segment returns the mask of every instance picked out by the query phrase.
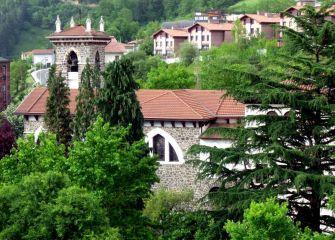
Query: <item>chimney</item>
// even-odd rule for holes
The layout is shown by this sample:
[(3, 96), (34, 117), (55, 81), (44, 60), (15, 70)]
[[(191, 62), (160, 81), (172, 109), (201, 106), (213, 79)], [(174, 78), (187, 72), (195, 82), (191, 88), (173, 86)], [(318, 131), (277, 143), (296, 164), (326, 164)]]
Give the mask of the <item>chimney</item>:
[(84, 31), (88, 32), (91, 32), (91, 19), (88, 17), (86, 20), (86, 30)]
[(55, 24), (56, 26), (56, 31), (54, 32), (58, 33), (61, 32), (61, 22), (58, 14), (57, 17)]
[(73, 16), (71, 17), (70, 26), (71, 28), (75, 26), (75, 24)]
[(100, 24), (100, 30), (99, 28), (100, 32), (104, 32), (104, 23), (105, 23), (102, 16), (101, 16), (99, 24)]

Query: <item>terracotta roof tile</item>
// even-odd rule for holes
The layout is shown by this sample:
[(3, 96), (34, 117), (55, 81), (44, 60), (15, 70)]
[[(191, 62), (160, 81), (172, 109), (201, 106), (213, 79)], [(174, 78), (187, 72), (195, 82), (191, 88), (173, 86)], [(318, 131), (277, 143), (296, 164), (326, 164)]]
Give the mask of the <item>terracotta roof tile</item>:
[(246, 14), (239, 19), (242, 19), (248, 17), (252, 19), (253, 19), (259, 23), (280, 23), (280, 18), (279, 16), (275, 16), (271, 17), (263, 15), (257, 14)]
[[(245, 106), (230, 98), (222, 99), (223, 91), (207, 90), (138, 90), (137, 96), (141, 106), (143, 115), (146, 120), (181, 120), (206, 121), (220, 117), (233, 117), (237, 116), (242, 117), (244, 116)], [(43, 115), (45, 112), (45, 106), (48, 95), (48, 90), (44, 87), (36, 88), (28, 95), (17, 109), (15, 114), (28, 115)], [(79, 91), (71, 88), (70, 93), (70, 110), (72, 114), (75, 112), (75, 99)]]
[(108, 53), (124, 53), (128, 50), (126, 50), (127, 44), (126, 44), (119, 42), (114, 38), (113, 37), (109, 44), (105, 47), (105, 52)]
[(52, 54), (54, 53), (54, 49), (34, 49), (36, 50), (32, 50), (32, 54), (35, 55), (41, 55), (48, 54)]
[(96, 31), (92, 29), (92, 31), (88, 32), (86, 32), (86, 28), (82, 25), (78, 25), (71, 28), (66, 29), (58, 33), (56, 33), (56, 32), (52, 34), (47, 38), (52, 39), (62, 37), (91, 37), (104, 38), (110, 39), (110, 37), (104, 32)]
[(201, 26), (210, 31), (231, 31), (233, 28), (234, 24), (232, 23), (217, 23), (219, 24), (213, 23), (195, 23), (193, 26), (189, 27), (188, 31), (196, 26)]
[(162, 29), (153, 34), (153, 38), (154, 37), (161, 32), (164, 32), (173, 37), (186, 37), (184, 38), (188, 37), (188, 34), (187, 29)]

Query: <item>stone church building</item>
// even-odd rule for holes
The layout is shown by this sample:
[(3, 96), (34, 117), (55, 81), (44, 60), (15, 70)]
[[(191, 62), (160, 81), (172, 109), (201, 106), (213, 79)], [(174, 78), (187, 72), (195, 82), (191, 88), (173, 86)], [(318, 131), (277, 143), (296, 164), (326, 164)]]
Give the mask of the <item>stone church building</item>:
[[(138, 90), (137, 95), (144, 118), (144, 130), (151, 153), (158, 155), (160, 166), (158, 170), (160, 181), (155, 187), (178, 191), (187, 190), (193, 191), (196, 199), (200, 198), (210, 191), (216, 184), (196, 180), (197, 170), (185, 163), (187, 150), (193, 145), (198, 144), (222, 148), (230, 145), (229, 140), (222, 139), (218, 136), (205, 134), (207, 129), (215, 126), (234, 127), (238, 121), (246, 115), (246, 106), (230, 98), (222, 98), (223, 92), (213, 90)], [(91, 26), (91, 20), (87, 19), (86, 26), (76, 25), (71, 21), (70, 28), (62, 30), (59, 17), (56, 23), (56, 32), (47, 38), (53, 43), (56, 55), (56, 68), (68, 82), (70, 89), (70, 111), (74, 115), (76, 106), (75, 100), (78, 93), (78, 87), (80, 83), (80, 75), (87, 61), (104, 71), (105, 56), (104, 49), (111, 39), (104, 31), (104, 23), (101, 17), (98, 31), (93, 30)], [(24, 134), (32, 134), (44, 125), (44, 117), (48, 92), (47, 88), (41, 87), (34, 89), (23, 101), (17, 109), (15, 114), (24, 115)]]

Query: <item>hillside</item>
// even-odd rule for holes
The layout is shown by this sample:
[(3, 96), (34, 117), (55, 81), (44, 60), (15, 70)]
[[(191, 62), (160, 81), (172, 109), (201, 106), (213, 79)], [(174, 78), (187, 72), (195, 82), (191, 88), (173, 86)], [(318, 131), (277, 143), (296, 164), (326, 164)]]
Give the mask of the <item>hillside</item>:
[(21, 52), (37, 48), (44, 48), (49, 46), (49, 42), (44, 37), (54, 30), (54, 22), (58, 14), (60, 16), (63, 26), (69, 23), (71, 16), (74, 16), (76, 23), (84, 23), (86, 16), (90, 15), (95, 26), (100, 16), (104, 16), (106, 24), (106, 31), (110, 34), (123, 41), (131, 40), (137, 37), (143, 37), (143, 32), (150, 35), (154, 29), (149, 30), (145, 26), (151, 22), (156, 22), (156, 24), (150, 24), (158, 27), (160, 22), (192, 17), (195, 11), (213, 9), (221, 9), (227, 11), (247, 12), (264, 11), (276, 11), (284, 8), (292, 4), (295, 0), (122, 0), (24, 0), (2, 0), (0, 4), (0, 39), (1, 45), (0, 52), (0, 56), (10, 58), (17, 58)]

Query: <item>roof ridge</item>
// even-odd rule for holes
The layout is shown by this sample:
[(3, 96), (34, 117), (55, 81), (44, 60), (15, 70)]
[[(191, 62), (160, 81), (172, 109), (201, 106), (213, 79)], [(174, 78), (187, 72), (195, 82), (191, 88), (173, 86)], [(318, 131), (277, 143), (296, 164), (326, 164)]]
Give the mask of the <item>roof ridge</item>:
[(167, 94), (169, 91), (168, 89), (167, 91), (165, 90), (166, 91), (161, 94), (159, 94), (159, 95), (152, 98), (148, 100), (143, 102), (142, 104), (144, 104), (156, 99), (159, 97), (160, 97)]
[(44, 90), (40, 95), (33, 103), (28, 109), (28, 111), (30, 111), (41, 97), (45, 94), (48, 89), (46, 87)]
[[(192, 96), (193, 99), (201, 106), (209, 112), (207, 113), (211, 113), (209, 114), (213, 115), (213, 112), (206, 106), (202, 104), (197, 100), (199, 99), (196, 99), (196, 98)], [(186, 90), (188, 89), (184, 90), (188, 92), (191, 90), (191, 91), (194, 90), (198, 90), (196, 89), (190, 89)], [(212, 91), (214, 90), (204, 90), (207, 91)], [(219, 91), (220, 90), (216, 90), (214, 91)], [(201, 89), (200, 91), (202, 91)], [(216, 113), (215, 114), (216, 116)]]
[[(171, 90), (172, 93), (181, 101), (182, 101), (182, 103), (192, 110), (192, 111), (198, 115), (198, 116), (203, 117), (201, 114), (196, 111), (190, 106), (181, 98), (174, 92), (182, 91), (188, 93), (189, 96), (190, 94), (186, 91), (188, 90), (182, 89), (178, 90)], [(193, 98), (195, 97), (191, 96), (192, 99), (195, 99)], [(201, 103), (200, 106), (202, 106)], [(196, 102), (199, 104), (197, 101)]]

